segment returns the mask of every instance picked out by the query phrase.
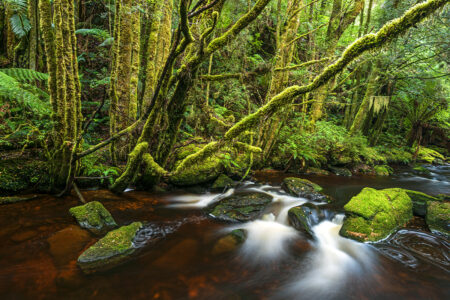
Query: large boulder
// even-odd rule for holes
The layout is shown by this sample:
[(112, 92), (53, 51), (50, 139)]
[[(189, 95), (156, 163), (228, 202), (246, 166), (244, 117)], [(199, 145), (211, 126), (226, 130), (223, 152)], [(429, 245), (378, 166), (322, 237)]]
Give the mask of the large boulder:
[(133, 241), (139, 229), (143, 226), (141, 222), (135, 222), (129, 225), (121, 227), (115, 230), (111, 231), (80, 255), (77, 262), (79, 266), (85, 273), (89, 273), (106, 270), (121, 264), (128, 260), (137, 249), (134, 245)]
[(118, 227), (115, 221), (111, 215), (101, 203), (97, 201), (93, 201), (83, 205), (70, 208), (69, 212), (77, 221), (79, 225), (83, 228), (87, 229), (96, 235), (100, 235), (105, 233), (113, 228)]
[(214, 180), (221, 174), (223, 170), (223, 166), (221, 160), (215, 156), (210, 158), (206, 159), (200, 164), (195, 165), (185, 169), (181, 171), (170, 177), (170, 182), (175, 185), (180, 186), (188, 186), (206, 183)]
[(448, 237), (450, 234), (450, 202), (444, 201), (446, 202), (434, 201), (429, 201), (427, 207), (426, 222), (429, 227), (432, 231), (437, 231), (446, 234)]
[(324, 220), (330, 220), (335, 214), (335, 212), (321, 206), (316, 205), (312, 203), (306, 203), (299, 206), (295, 207), (289, 209), (288, 214), (288, 219), (291, 226), (300, 231), (306, 234), (311, 237), (313, 237), (313, 233), (311, 228), (319, 223)]
[(262, 215), (265, 209), (272, 201), (272, 196), (263, 193), (253, 192), (246, 192), (244, 193), (236, 193), (223, 199), (207, 208), (208, 213), (212, 216), (221, 220), (228, 221), (233, 221), (244, 222), (256, 219)]
[(372, 188), (364, 188), (360, 193), (352, 198), (344, 207), (346, 214), (343, 225), (340, 231), (340, 235), (362, 242), (369, 241), (374, 242), (385, 238), (401, 226), (408, 222), (412, 217), (412, 202), (405, 190), (398, 188), (394, 188), (381, 190), (377, 190)]
[(424, 147), (420, 147), (420, 148), (417, 154), (417, 160), (421, 162), (432, 164), (443, 164), (445, 160), (444, 156), (438, 152), (432, 149)]
[(288, 177), (283, 180), (282, 187), (285, 191), (294, 196), (306, 198), (313, 201), (325, 201), (329, 202), (330, 198), (326, 195), (320, 192), (323, 190), (322, 187), (306, 179), (299, 178), (293, 177)]

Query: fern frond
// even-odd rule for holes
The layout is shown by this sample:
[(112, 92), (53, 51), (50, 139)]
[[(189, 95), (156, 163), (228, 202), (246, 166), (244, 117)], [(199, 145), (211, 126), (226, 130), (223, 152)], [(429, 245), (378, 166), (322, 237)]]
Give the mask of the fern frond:
[(23, 105), (27, 107), (34, 113), (40, 116), (47, 116), (51, 114), (50, 104), (41, 100), (38, 95), (32, 92), (22, 85), (19, 81), (12, 77), (0, 71), (0, 98), (3, 98), (17, 101), (18, 103)]
[(21, 68), (10, 68), (6, 69), (0, 69), (0, 72), (2, 72), (7, 75), (15, 79), (20, 82), (30, 82), (36, 80), (43, 80), (47, 81), (48, 79), (48, 74), (35, 71), (36, 70)]
[(11, 29), (14, 33), (16, 35), (20, 38), (21, 38), (27, 35), (31, 28), (31, 25), (29, 20), (25, 14), (19, 13), (15, 13), (10, 19)]
[(79, 29), (75, 31), (76, 34), (87, 35), (93, 36), (99, 39), (105, 40), (111, 37), (109, 33), (106, 31), (101, 29), (95, 28), (90, 29), (82, 28), (84, 29)]

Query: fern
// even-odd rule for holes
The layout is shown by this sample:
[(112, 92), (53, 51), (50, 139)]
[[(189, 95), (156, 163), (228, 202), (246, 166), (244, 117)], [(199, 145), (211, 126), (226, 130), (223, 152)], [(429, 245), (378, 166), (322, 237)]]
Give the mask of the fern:
[(109, 33), (106, 31), (101, 29), (95, 28), (90, 29), (82, 28), (84, 29), (79, 29), (75, 31), (76, 34), (87, 35), (93, 36), (99, 39), (105, 40), (111, 37)]
[(48, 74), (39, 72), (36, 71), (31, 69), (17, 68), (10, 68), (8, 69), (0, 69), (0, 72), (2, 72), (7, 75), (15, 79), (20, 82), (31, 82), (35, 80), (43, 80), (47, 81), (48, 79)]
[(6, 3), (9, 7), (14, 13), (11, 17), (9, 21), (10, 21), (12, 31), (20, 38), (21, 38), (27, 35), (31, 28), (31, 25), (27, 16), (28, 9), (27, 8), (27, 0), (6, 0)]
[(14, 78), (5, 73), (0, 70), (0, 98), (16, 101), (20, 104), (27, 107), (34, 113), (40, 116), (46, 116), (50, 115), (51, 111), (49, 103), (40, 99), (40, 95), (41, 97), (44, 92), (38, 93), (31, 88), (28, 84), (24, 85)]

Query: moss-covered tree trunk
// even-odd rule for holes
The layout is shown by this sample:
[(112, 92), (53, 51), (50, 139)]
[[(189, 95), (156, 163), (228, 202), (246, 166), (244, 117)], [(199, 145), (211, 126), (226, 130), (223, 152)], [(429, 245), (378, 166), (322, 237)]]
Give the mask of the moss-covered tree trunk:
[[(353, 23), (356, 18), (364, 8), (364, 0), (354, 0), (353, 6), (347, 12), (341, 10), (343, 5), (342, 0), (334, 0), (333, 6), (326, 37), (326, 44), (325, 57), (333, 56), (340, 38), (349, 25)], [(312, 106), (311, 109), (310, 119), (313, 125), (323, 114), (323, 106), (329, 91), (333, 84), (332, 80), (330, 82), (317, 90), (315, 94), (315, 101)]]
[(47, 70), (49, 74), (49, 91), (55, 124), (52, 136), (52, 147), (50, 151), (50, 172), (54, 189), (65, 187), (67, 181), (76, 171), (76, 165), (72, 158), (76, 147), (76, 141), (81, 130), (82, 114), (81, 116), (80, 86), (78, 72), (74, 12), (73, 0), (54, 0), (52, 6), (49, 0), (39, 1), (40, 25), (45, 46), (45, 52), (47, 59)]
[[(113, 61), (112, 63), (110, 93), (111, 104), (110, 109), (110, 134), (113, 135), (132, 124), (136, 120), (137, 114), (137, 93), (140, 59), (140, 12), (139, 8), (140, 0), (123, 0), (121, 1), (116, 1), (116, 12), (114, 30)], [(127, 154), (130, 150), (132, 145), (132, 133), (124, 136), (118, 141), (111, 144), (111, 157), (116, 164), (120, 160), (125, 160)]]

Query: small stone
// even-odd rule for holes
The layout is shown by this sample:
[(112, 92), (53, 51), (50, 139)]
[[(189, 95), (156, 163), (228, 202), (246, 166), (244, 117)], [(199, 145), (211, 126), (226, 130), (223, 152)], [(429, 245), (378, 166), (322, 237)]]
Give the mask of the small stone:
[(73, 207), (69, 210), (70, 214), (75, 217), (79, 225), (83, 228), (87, 229), (93, 233), (97, 235), (103, 234), (113, 228), (118, 226), (111, 215), (101, 203), (97, 201), (93, 201), (84, 205)]
[(218, 255), (230, 252), (234, 250), (241, 244), (245, 241), (247, 235), (245, 230), (243, 229), (236, 229), (231, 232), (218, 240), (215, 244), (212, 250), (212, 254), (214, 255)]
[(288, 177), (283, 180), (282, 187), (285, 191), (294, 196), (306, 198), (313, 201), (325, 201), (327, 202), (331, 200), (329, 197), (321, 192), (323, 190), (322, 187), (310, 181), (305, 179), (292, 177)]

